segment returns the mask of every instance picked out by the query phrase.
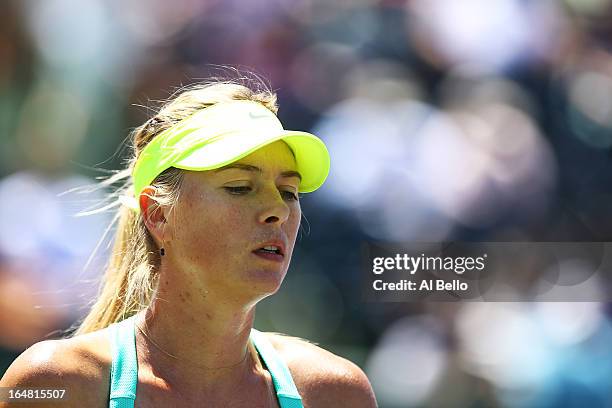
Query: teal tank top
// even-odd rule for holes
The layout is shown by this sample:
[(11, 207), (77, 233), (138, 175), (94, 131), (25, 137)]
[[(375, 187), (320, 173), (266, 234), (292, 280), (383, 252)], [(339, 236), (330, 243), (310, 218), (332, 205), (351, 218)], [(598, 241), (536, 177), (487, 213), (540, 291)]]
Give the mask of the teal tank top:
[[(134, 315), (127, 319), (109, 326), (110, 334), (112, 358), (110, 377), (110, 408), (133, 408), (136, 395), (138, 372), (135, 337)], [(288, 368), (266, 337), (256, 329), (251, 329), (250, 338), (259, 354), (265, 363), (271, 375), (279, 403), (281, 408), (303, 408), (302, 401)]]

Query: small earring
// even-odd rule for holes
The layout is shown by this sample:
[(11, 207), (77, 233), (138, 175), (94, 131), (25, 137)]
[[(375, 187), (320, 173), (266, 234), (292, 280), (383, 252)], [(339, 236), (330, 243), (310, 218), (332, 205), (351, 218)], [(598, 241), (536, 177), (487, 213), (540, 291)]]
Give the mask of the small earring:
[(165, 249), (162, 247), (161, 246), (159, 253), (160, 251), (160, 255), (163, 256), (165, 255)]

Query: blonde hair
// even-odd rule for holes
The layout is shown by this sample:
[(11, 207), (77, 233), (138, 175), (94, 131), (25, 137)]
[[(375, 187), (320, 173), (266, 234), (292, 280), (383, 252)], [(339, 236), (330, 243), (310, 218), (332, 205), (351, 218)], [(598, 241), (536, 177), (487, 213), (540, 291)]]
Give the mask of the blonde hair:
[[(154, 297), (159, 278), (159, 267), (161, 263), (158, 247), (145, 225), (140, 212), (136, 212), (122, 204), (118, 210), (111, 225), (117, 224), (114, 243), (110, 257), (97, 298), (91, 309), (74, 334), (79, 335), (102, 329), (114, 323), (125, 319), (146, 308)], [(256, 76), (242, 77), (235, 79), (213, 79), (180, 89), (163, 105), (151, 119), (131, 132), (132, 152), (127, 167), (101, 183), (106, 186), (111, 186), (119, 182), (123, 183), (112, 195), (111, 204), (102, 208), (111, 208), (119, 204), (122, 197), (130, 194), (132, 189), (131, 171), (139, 154), (155, 136), (198, 111), (220, 102), (235, 100), (250, 100), (260, 103), (276, 114), (277, 112), (276, 94), (272, 92), (262, 79)], [(172, 207), (179, 198), (180, 187), (184, 172), (176, 168), (170, 168), (162, 173), (150, 184), (156, 187), (155, 198), (160, 205)]]

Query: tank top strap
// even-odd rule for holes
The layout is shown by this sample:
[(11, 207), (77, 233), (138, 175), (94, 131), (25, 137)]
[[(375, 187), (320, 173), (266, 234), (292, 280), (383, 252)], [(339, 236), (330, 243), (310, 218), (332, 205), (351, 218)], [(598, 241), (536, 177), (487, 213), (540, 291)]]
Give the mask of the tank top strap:
[[(110, 391), (109, 408), (134, 408), (138, 376), (138, 366), (135, 339), (135, 315), (122, 321), (109, 326), (112, 358), (110, 377)], [(302, 400), (298, 392), (288, 367), (263, 333), (253, 328), (250, 334), (251, 340), (270, 372), (281, 408), (303, 408)]]
[(250, 337), (259, 354), (266, 365), (271, 375), (276, 391), (279, 403), (281, 408), (303, 408), (302, 400), (299, 394), (289, 370), (287, 366), (273, 346), (263, 333), (253, 328), (251, 331)]
[(133, 408), (136, 395), (136, 391), (138, 376), (138, 365), (135, 340), (135, 328), (134, 324), (135, 316), (129, 318), (109, 326), (112, 358), (110, 377), (110, 391), (109, 408)]

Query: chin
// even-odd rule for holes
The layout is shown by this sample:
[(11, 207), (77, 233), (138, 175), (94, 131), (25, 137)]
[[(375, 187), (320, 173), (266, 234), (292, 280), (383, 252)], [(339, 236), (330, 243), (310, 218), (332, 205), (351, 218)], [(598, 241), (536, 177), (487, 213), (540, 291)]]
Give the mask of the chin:
[(248, 276), (244, 281), (250, 283), (249, 286), (257, 290), (261, 294), (271, 295), (277, 292), (280, 288), (286, 274), (286, 269), (284, 268), (275, 270), (271, 268), (262, 268), (260, 269), (253, 269), (248, 272)]

